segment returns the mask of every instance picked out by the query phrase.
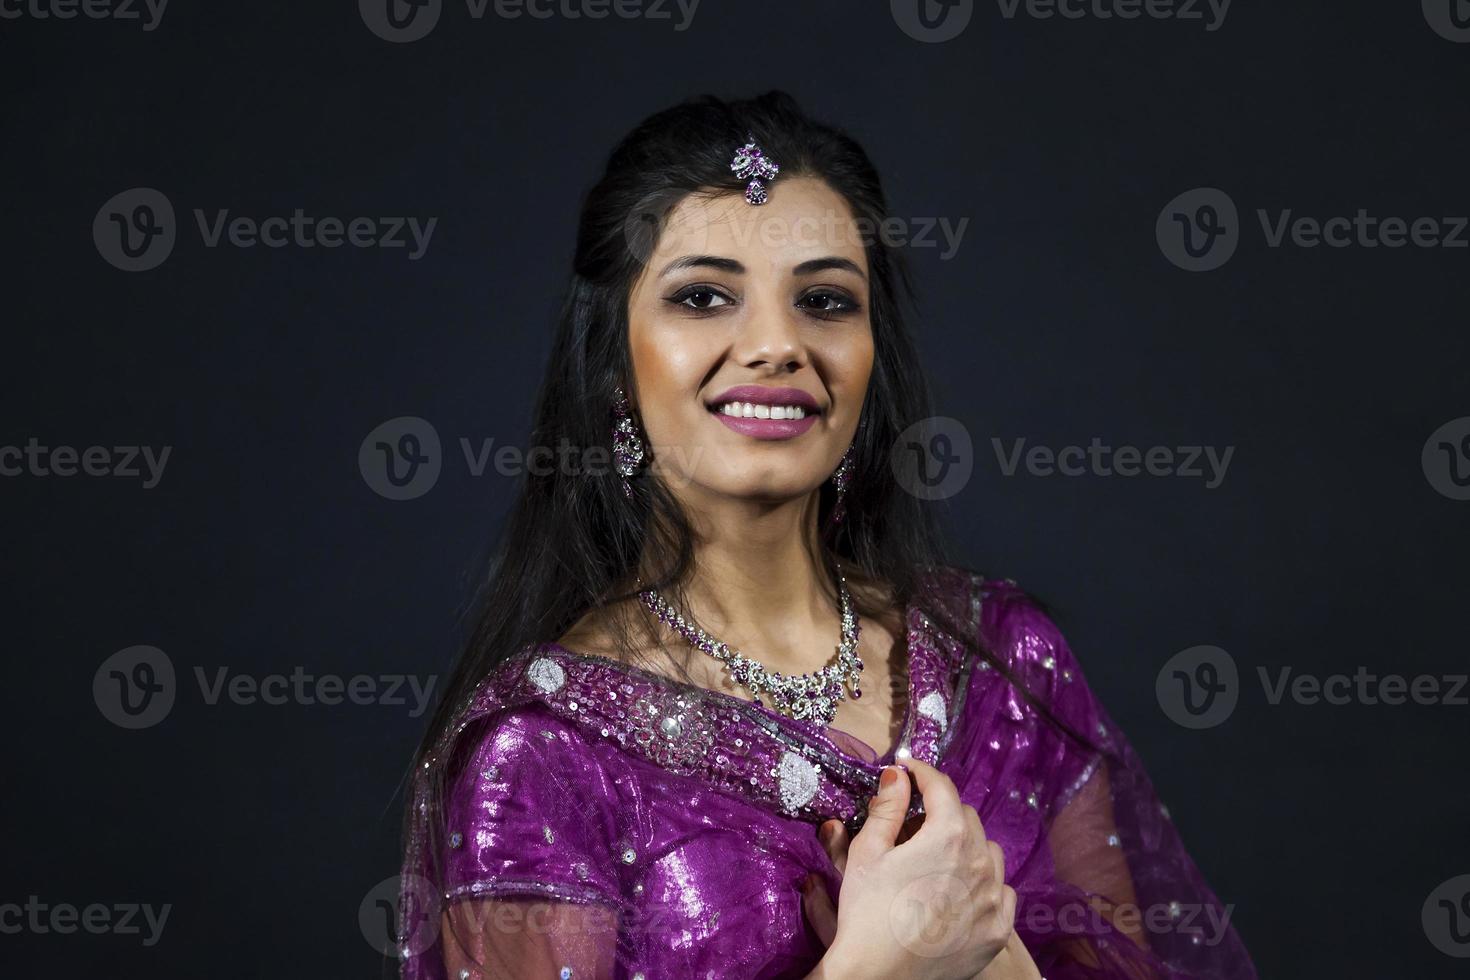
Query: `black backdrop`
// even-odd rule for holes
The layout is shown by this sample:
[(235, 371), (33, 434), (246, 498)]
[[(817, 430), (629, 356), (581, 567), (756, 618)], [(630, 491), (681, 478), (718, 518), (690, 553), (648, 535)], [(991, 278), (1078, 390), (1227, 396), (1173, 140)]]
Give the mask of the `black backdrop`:
[[(402, 677), (427, 684), (455, 652), (459, 610), (514, 488), (513, 476), (471, 470), (462, 448), (523, 444), (582, 195), (614, 140), (643, 115), (688, 95), (785, 89), (865, 141), (914, 240), (908, 250), (925, 303), (917, 328), (943, 413), (971, 440), (971, 475), (944, 500), (960, 556), (1050, 599), (1092, 683), (1142, 753), (1189, 846), (1268, 977), (1462, 976), (1466, 918), (1438, 904), (1465, 895), (1470, 863), (1463, 768), (1470, 707), (1444, 703), (1465, 666), (1467, 387), (1466, 108), (1470, 66), (1464, 3), (1341, 4), (1136, 5), (1100, 0), (1072, 18), (1002, 2), (956, 5), (932, 35), (917, 25), (914, 2), (822, 2), (625, 5), (641, 16), (570, 17), (590, 4), (560, 0), (551, 18), (508, 17), (447, 0), (432, 31), (407, 42), (350, 3), (169, 3), (158, 20), (140, 4), (62, 20), (41, 0), (0, 0), (0, 62), (4, 71), (4, 415), (0, 438), (9, 633), (5, 698), (7, 867), (0, 885), (0, 955), (10, 976), (376, 976), (385, 963), (370, 945), (373, 888), (397, 871), (398, 781), (424, 722)], [(320, 219), (437, 219), (426, 248), (209, 245), (195, 218), (292, 216)], [(1003, 465), (1013, 448), (1084, 446), (1234, 448), (1224, 477), (1052, 473)], [(400, 417), (423, 418), (440, 440), (438, 481), (396, 501), (358, 460), (369, 432)], [(1319, 679), (1361, 671), (1440, 678), (1438, 704), (1384, 704), (1367, 682), (1333, 705), (1269, 693), (1283, 668)], [(1236, 673), (1233, 710), (1182, 724), (1173, 671), (1209, 681), (1202, 658)], [(358, 682), (358, 703), (322, 704), (309, 684), (271, 705), (228, 688), (295, 673)], [(1341, 246), (1272, 241), (1279, 219), (1356, 217)], [(154, 188), (174, 211), (175, 242), (159, 236), (129, 272), (115, 216), (169, 225)], [(966, 225), (956, 250), (924, 224)], [(134, 446), (169, 455), (157, 479)], [(1391, 248), (1391, 217), (1420, 232)], [(170, 916), (153, 934), (133, 903)]]

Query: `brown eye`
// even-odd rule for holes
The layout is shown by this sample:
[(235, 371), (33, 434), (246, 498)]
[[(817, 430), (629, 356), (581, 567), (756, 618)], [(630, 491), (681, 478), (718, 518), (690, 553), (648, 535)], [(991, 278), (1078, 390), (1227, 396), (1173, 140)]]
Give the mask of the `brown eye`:
[(703, 312), (710, 311), (729, 304), (731, 300), (721, 292), (706, 286), (693, 286), (683, 289), (668, 299), (676, 305)]
[(824, 290), (807, 294), (798, 301), (798, 306), (810, 312), (821, 315), (830, 316), (848, 312), (858, 309), (856, 301), (846, 295), (833, 291)]

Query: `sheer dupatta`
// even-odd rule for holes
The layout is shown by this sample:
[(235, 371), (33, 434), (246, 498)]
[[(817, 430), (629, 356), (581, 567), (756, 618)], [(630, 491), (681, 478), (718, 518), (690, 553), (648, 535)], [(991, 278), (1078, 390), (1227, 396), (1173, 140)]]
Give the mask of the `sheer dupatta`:
[[(1221, 904), (1189, 855), (1136, 752), (1087, 684), (1083, 669), (1056, 625), (1012, 582), (987, 583), (983, 640), (1055, 717), (1091, 744), (1083, 744), (1051, 724), (1009, 684), (989, 672), (974, 686), (965, 723), (943, 766), (957, 782), (973, 787), (977, 778), (987, 789), (975, 802), (983, 820), (992, 819), (1001, 838), (1012, 837), (1007, 850), (1008, 879), (1018, 892), (1016, 928), (1047, 980), (1255, 980), (1257, 973), (1231, 921), (1235, 907)], [(1029, 811), (1038, 826), (1017, 831), (1014, 813)]]

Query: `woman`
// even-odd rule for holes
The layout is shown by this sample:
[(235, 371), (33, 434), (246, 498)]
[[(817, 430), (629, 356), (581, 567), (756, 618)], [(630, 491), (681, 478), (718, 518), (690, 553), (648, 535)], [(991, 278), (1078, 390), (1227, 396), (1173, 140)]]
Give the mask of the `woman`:
[(901, 432), (928, 415), (926, 391), (902, 317), (899, 257), (875, 234), (887, 212), (876, 173), (858, 144), (773, 93), (747, 102), (700, 99), (652, 116), (621, 142), (583, 208), (571, 285), (536, 412), (533, 445), (585, 447), (582, 457), (528, 476), (481, 597), (477, 623), (414, 766), (400, 912), (402, 975), (410, 980), (494, 977), (1156, 978), (1256, 976), (1227, 914), (1191, 863), (1129, 745), (1095, 699), (1061, 634), (1022, 590), (946, 564), (925, 505), (896, 484), (888, 456)]

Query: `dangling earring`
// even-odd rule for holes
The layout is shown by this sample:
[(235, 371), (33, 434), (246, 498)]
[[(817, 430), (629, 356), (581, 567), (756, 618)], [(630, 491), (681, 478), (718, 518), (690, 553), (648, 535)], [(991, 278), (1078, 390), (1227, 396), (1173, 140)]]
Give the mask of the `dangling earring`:
[(620, 476), (624, 495), (632, 499), (632, 490), (628, 478), (634, 475), (644, 459), (645, 450), (624, 391), (621, 387), (616, 387), (613, 405), (614, 423), (612, 433), (612, 445), (615, 467)]
[(845, 452), (831, 478), (836, 492), (836, 499), (829, 520), (832, 525), (840, 524), (846, 513), (845, 497), (847, 489), (850, 483), (854, 466), (854, 455), (856, 440)]

